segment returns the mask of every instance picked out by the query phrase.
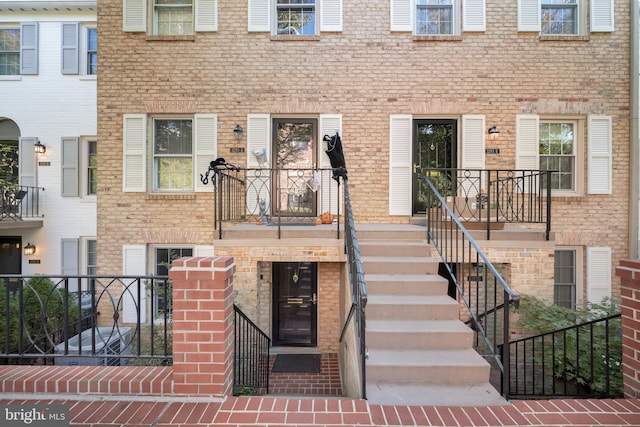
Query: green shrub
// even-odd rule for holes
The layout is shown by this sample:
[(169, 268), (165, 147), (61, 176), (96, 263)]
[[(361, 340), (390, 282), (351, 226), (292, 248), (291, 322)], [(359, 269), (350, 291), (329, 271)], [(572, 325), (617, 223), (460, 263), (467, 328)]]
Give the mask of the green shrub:
[[(599, 396), (622, 396), (623, 390), (621, 358), (622, 358), (622, 345), (621, 318), (615, 318), (608, 321), (608, 325), (604, 322), (597, 322), (592, 325), (587, 325), (569, 329), (565, 332), (554, 334), (548, 342), (553, 344), (554, 350), (535, 355), (538, 363), (553, 368), (553, 376), (557, 379), (573, 382), (587, 394)], [(543, 334), (601, 319), (620, 312), (619, 305), (609, 299), (599, 304), (588, 303), (574, 310), (551, 304), (531, 296), (521, 296), (519, 325), (527, 332), (533, 335)], [(607, 390), (607, 376), (610, 384)], [(607, 343), (609, 348), (607, 358)]]

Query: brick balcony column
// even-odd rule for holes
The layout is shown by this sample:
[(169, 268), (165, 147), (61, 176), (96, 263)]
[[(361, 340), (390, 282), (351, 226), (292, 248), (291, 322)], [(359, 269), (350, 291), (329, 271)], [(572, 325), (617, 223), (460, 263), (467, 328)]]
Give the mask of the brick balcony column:
[(234, 259), (230, 257), (195, 257), (193, 258), (182, 258), (173, 262), (169, 275), (173, 285), (173, 392), (178, 394), (201, 395), (225, 398), (232, 395), (233, 383), (233, 373), (234, 319), (232, 286), (235, 269)]
[(622, 329), (622, 357), (624, 392), (625, 397), (630, 398), (636, 398), (640, 397), (640, 261), (621, 261), (619, 266), (616, 270), (616, 275), (621, 278)]

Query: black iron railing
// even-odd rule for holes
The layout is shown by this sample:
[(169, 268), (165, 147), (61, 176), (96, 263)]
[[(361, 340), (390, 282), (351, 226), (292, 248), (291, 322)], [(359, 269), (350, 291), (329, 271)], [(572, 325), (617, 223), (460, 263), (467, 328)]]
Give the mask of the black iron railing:
[(151, 276), (64, 276), (60, 277), (0, 275), (0, 361), (7, 363), (43, 363), (91, 365), (170, 364), (172, 360), (171, 301), (172, 297), (171, 284), (167, 277)]
[(235, 335), (234, 374), (234, 387), (239, 388), (251, 388), (252, 393), (263, 394), (257, 391), (261, 389), (268, 394), (269, 384), (269, 369), (270, 347), (271, 339), (234, 304)]
[(464, 304), (468, 313), (468, 323), (476, 331), (475, 342), (475, 349), (490, 361), (493, 367), (499, 369), (501, 376), (501, 394), (508, 398), (510, 371), (509, 354), (500, 355), (498, 345), (509, 341), (510, 332), (509, 307), (518, 307), (519, 297), (509, 286), (496, 268), (473, 239), (461, 221), (439, 192), (438, 187), (426, 176), (427, 204), (437, 210), (437, 215), (427, 211), (427, 220), (428, 240), (437, 250), (451, 282), (455, 284), (454, 297), (458, 297)]
[(358, 240), (355, 225), (355, 221), (351, 205), (350, 196), (348, 186), (348, 181), (344, 178), (343, 183), (345, 214), (345, 248), (347, 256), (347, 262), (349, 277), (349, 285), (351, 297), (351, 305), (342, 329), (340, 340), (341, 344), (344, 341), (348, 327), (353, 324), (356, 339), (355, 346), (358, 352), (360, 367), (360, 374), (362, 393), (362, 398), (366, 399), (366, 368), (367, 350), (365, 337), (366, 333), (366, 321), (365, 310), (368, 298)]
[[(462, 223), (480, 223), (487, 233), (487, 239), (491, 238), (492, 226), (496, 224), (545, 224), (546, 237), (549, 241), (551, 222), (551, 186), (546, 184), (550, 182), (552, 171), (528, 170), (471, 169), (426, 169), (425, 174), (442, 196), (445, 203)], [(428, 190), (425, 186), (421, 192), (426, 197)], [(436, 207), (428, 204), (428, 208)]]
[(218, 239), (223, 237), (222, 229), (225, 224), (247, 223), (277, 226), (278, 235), (280, 239), (282, 226), (296, 224), (314, 224), (324, 212), (333, 212), (337, 230), (340, 220), (340, 187), (335, 180), (331, 179), (333, 169), (248, 169), (234, 168), (213, 169), (213, 176), (209, 177), (216, 194), (214, 198), (214, 226), (218, 233)]
[(0, 220), (7, 220), (20, 221), (29, 218), (37, 218), (42, 216), (40, 209), (41, 193), (45, 189), (38, 187), (23, 186), (13, 185), (8, 185), (4, 186), (0, 186)]
[(509, 396), (513, 398), (595, 397), (622, 397), (622, 348), (621, 313), (550, 332), (510, 342), (508, 346), (508, 352), (511, 363), (511, 380), (509, 384)]

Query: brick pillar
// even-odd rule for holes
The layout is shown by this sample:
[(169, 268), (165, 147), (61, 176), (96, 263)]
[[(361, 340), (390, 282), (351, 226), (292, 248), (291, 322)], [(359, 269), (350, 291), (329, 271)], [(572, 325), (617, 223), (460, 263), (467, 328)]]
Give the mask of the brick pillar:
[(622, 356), (624, 391), (625, 397), (630, 398), (636, 398), (640, 397), (640, 261), (621, 261), (619, 266), (616, 270), (616, 275), (620, 277), (621, 281), (622, 329)]
[(173, 262), (169, 275), (173, 286), (173, 392), (180, 394), (216, 396), (224, 398), (232, 395), (233, 381), (233, 373), (234, 319), (232, 287), (235, 265), (233, 257), (197, 257), (193, 258), (182, 258)]

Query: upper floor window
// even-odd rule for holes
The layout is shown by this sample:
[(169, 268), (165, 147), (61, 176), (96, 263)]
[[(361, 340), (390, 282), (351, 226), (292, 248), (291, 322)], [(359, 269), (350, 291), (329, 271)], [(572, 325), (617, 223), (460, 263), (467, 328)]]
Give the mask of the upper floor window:
[(97, 192), (97, 143), (94, 136), (90, 138), (82, 137), (63, 137), (61, 143), (62, 143), (61, 160), (61, 170), (62, 174), (61, 181), (62, 187), (61, 196), (76, 197), (95, 196)]
[(16, 75), (20, 74), (20, 30), (16, 28), (0, 28), (0, 75)]
[(542, 0), (541, 7), (541, 34), (551, 34), (574, 35), (578, 33), (578, 7), (577, 0)]
[(196, 32), (217, 31), (218, 7), (218, 0), (123, 0), (123, 31), (132, 32), (145, 32), (153, 36), (193, 36)]
[(193, 190), (193, 136), (192, 127), (193, 123), (191, 119), (154, 119), (154, 131), (153, 156), (154, 190)]
[(539, 135), (540, 139), (539, 150), (540, 169), (554, 171), (551, 175), (549, 184), (543, 181), (543, 186), (550, 185), (552, 190), (567, 191), (575, 191), (576, 161), (576, 134), (574, 129), (575, 125), (573, 122), (540, 122), (539, 127)]
[(274, 35), (293, 35), (312, 36), (324, 32), (342, 32), (342, 14), (343, 0), (248, 0), (248, 32), (268, 32)]
[(518, 31), (532, 31), (544, 36), (583, 36), (590, 32), (610, 32), (614, 30), (614, 0), (518, 0)]
[(153, 34), (160, 35), (189, 35), (194, 33), (194, 25), (193, 0), (154, 0), (154, 29)]
[(575, 309), (576, 305), (576, 290), (577, 286), (576, 263), (576, 250), (572, 249), (557, 249), (554, 253), (554, 303), (559, 306), (571, 309)]
[(416, 34), (425, 35), (441, 35), (439, 34), (449, 35), (453, 34), (454, 26), (454, 13), (453, 6), (454, 0), (416, 0)]
[(276, 10), (277, 20), (277, 34), (302, 35), (316, 35), (316, 9), (315, 0), (277, 0)]
[(390, 31), (411, 32), (418, 36), (458, 36), (463, 32), (486, 31), (486, 5), (484, 0), (390, 0), (391, 19), (390, 26)]
[(97, 192), (97, 143), (94, 139), (87, 142), (87, 175), (86, 177), (87, 181), (86, 185), (87, 189), (87, 195), (95, 195)]
[(97, 75), (97, 28), (87, 28), (87, 34), (86, 38), (87, 42), (86, 61), (86, 71), (87, 75)]

